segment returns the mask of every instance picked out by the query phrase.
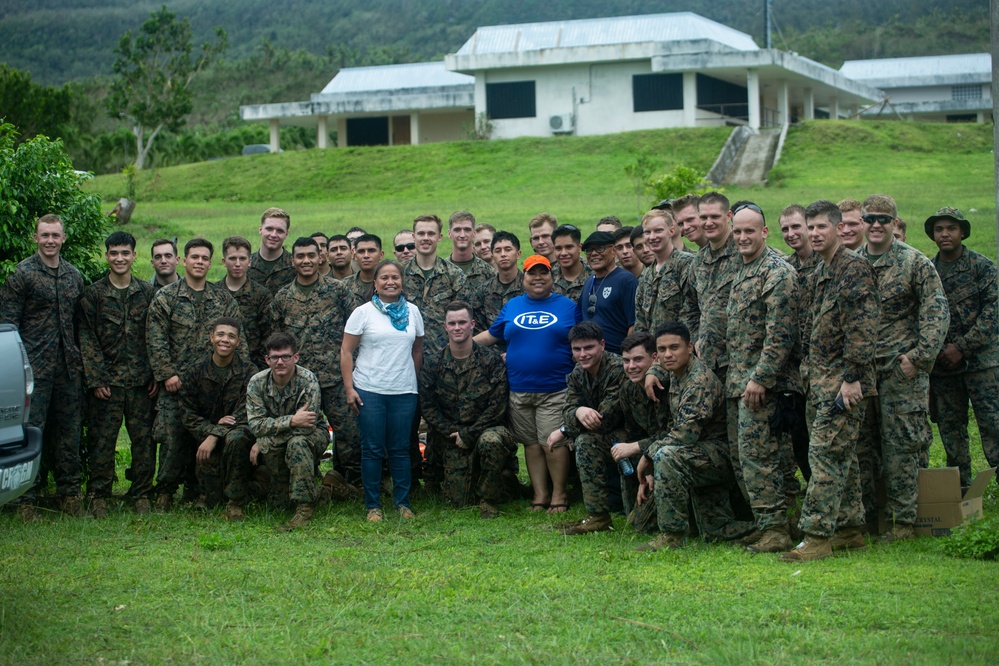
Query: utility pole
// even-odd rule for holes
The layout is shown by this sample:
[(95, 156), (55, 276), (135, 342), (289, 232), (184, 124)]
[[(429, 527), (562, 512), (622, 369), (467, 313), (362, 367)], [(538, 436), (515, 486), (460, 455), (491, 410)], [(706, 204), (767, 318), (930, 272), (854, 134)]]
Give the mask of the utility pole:
[[(772, 13), (772, 0), (764, 0), (764, 11), (765, 33), (765, 49), (772, 49), (771, 17)], [(996, 4), (996, 0), (993, 0), (993, 8)], [(993, 26), (995, 20), (993, 17)]]

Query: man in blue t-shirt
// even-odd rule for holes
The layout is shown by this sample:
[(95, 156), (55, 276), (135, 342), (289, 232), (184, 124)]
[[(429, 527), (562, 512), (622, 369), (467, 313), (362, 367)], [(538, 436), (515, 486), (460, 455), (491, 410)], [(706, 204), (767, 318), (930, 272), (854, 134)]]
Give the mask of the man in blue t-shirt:
[(601, 326), (607, 351), (620, 354), (621, 341), (633, 331), (635, 320), (635, 297), (639, 281), (630, 272), (615, 266), (614, 236), (608, 232), (598, 231), (589, 235), (582, 245), (593, 274), (585, 283), (577, 307), (581, 321), (594, 321)]
[(562, 425), (561, 413), (565, 398), (566, 378), (574, 366), (567, 333), (578, 321), (577, 307), (571, 299), (554, 293), (550, 261), (542, 255), (533, 255), (524, 261), (524, 294), (508, 301), (488, 330), (476, 335), (474, 341), (487, 346), (503, 340), (507, 343), (506, 360), (508, 380), (510, 384), (509, 413), (514, 437), (525, 445), (525, 457), (534, 492), (533, 507), (535, 511), (548, 510), (551, 514), (564, 512), (568, 505), (565, 488), (569, 465), (568, 448), (563, 445), (548, 451), (543, 446), (549, 435)]

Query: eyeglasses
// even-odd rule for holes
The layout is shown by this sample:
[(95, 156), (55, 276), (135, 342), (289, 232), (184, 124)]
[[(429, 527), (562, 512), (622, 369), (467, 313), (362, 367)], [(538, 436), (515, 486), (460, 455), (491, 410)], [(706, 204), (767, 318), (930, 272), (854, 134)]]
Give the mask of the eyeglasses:
[(880, 224), (884, 227), (893, 223), (894, 217), (887, 214), (875, 214), (871, 213), (862, 215), (862, 218), (865, 223), (872, 226), (875, 224)]
[(755, 212), (759, 214), (763, 217), (765, 223), (765, 216), (761, 208), (757, 205), (753, 203), (741, 203), (732, 209), (732, 214), (735, 215), (743, 210), (748, 209)]
[(411, 242), (405, 244), (395, 245), (395, 252), (401, 252), (404, 250), (415, 250), (416, 246), (415, 242)]
[(603, 245), (605, 246), (594, 247), (584, 250), (588, 255), (595, 254), (603, 254), (613, 249), (613, 245)]
[(286, 363), (290, 361), (294, 356), (294, 354), (285, 354), (281, 355), (267, 355), (268, 360), (272, 361), (276, 363)]

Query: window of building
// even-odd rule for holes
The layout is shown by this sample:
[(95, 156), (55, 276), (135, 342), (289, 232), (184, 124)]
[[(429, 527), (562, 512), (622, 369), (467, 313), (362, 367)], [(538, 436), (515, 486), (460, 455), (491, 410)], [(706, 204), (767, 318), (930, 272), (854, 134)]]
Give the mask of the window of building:
[(683, 109), (683, 85), (682, 74), (642, 74), (633, 76), (633, 112), (639, 112)]
[(519, 81), (517, 82), (493, 83), (486, 83), (486, 99), (487, 115), (492, 119), (529, 118), (536, 117), (535, 81)]
[(350, 118), (346, 119), (347, 141), (347, 146), (364, 146), (389, 145), (389, 117), (362, 117), (360, 118)]
[(957, 123), (972, 123), (977, 122), (977, 114), (972, 113), (970, 114), (950, 114), (946, 116), (946, 122)]
[(952, 86), (952, 99), (956, 101), (969, 100), (977, 100), (982, 99), (982, 88), (981, 84), (962, 84)]
[(745, 87), (702, 74), (696, 74), (697, 96), (697, 108), (727, 116), (748, 120), (748, 93)]

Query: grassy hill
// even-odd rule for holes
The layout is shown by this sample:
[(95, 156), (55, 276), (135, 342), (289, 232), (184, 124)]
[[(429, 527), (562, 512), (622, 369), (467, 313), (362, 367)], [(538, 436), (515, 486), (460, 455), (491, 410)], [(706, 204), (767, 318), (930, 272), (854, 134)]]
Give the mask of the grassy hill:
[[(631, 224), (649, 203), (647, 195), (639, 201), (624, 168), (643, 152), (657, 158), (662, 173), (682, 163), (707, 172), (730, 130), (718, 128), (644, 131), (597, 137), (575, 137), (298, 151), (201, 163), (144, 172), (138, 183), (138, 207), (132, 230), (145, 242), (162, 235), (175, 235), (184, 240), (198, 233), (218, 242), (229, 234), (243, 234), (255, 242), (260, 212), (273, 204), (291, 212), (294, 235), (320, 230), (341, 232), (357, 224), (388, 239), (420, 213), (434, 212), (442, 217), (463, 208), (498, 227), (523, 232), (530, 217), (543, 210), (588, 230), (604, 215), (614, 214)], [(768, 214), (774, 246), (783, 248), (776, 224), (780, 209), (792, 202), (806, 204), (817, 199), (863, 198), (876, 191), (896, 197), (902, 217), (911, 223), (910, 243), (929, 253), (934, 247), (921, 231), (921, 221), (943, 205), (955, 205), (967, 213), (975, 229), (970, 246), (995, 257), (995, 218), (991, 126), (881, 122), (817, 121), (792, 128), (768, 188), (726, 188), (729, 198), (757, 200)], [(108, 209), (126, 190), (122, 176), (96, 177), (88, 186), (106, 199)]]

